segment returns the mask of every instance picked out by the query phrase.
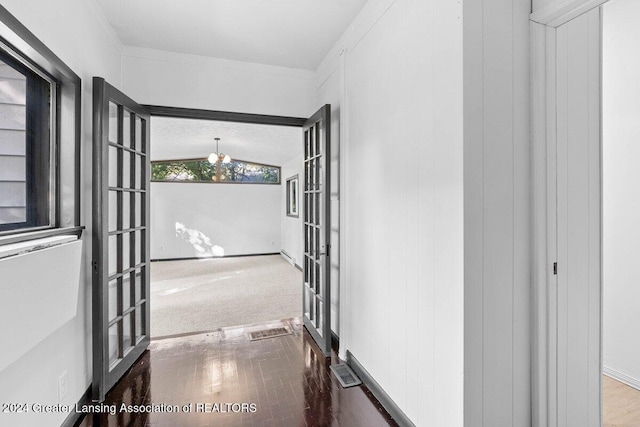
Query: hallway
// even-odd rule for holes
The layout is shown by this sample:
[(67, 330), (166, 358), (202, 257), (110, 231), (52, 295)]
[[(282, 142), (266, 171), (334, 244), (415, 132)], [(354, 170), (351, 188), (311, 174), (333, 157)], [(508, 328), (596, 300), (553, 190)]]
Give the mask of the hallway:
[[(550, 148), (553, 119), (551, 95), (532, 78), (557, 76), (535, 61), (554, 57), (538, 52), (558, 21), (576, 3), (583, 12), (594, 0), (507, 0), (467, 2), (428, 0), (331, 0), (321, 3), (290, 0), (204, 1), (4, 0), (0, 6), (0, 60), (7, 65), (0, 94), (8, 112), (0, 115), (0, 211), (0, 330), (6, 346), (0, 354), (0, 401), (10, 406), (0, 417), (0, 425), (30, 427), (190, 425), (365, 426), (390, 425), (448, 427), (528, 427), (555, 414), (544, 413), (547, 387), (548, 323), (541, 316), (552, 312), (533, 303), (551, 301), (531, 291), (546, 288), (552, 260), (538, 228), (550, 211), (534, 189), (550, 189), (538, 167)], [(256, 315), (252, 305), (207, 312), (206, 296), (215, 288), (200, 282), (162, 283), (152, 303), (152, 260), (281, 253), (300, 268), (295, 308), (306, 326), (296, 324), (291, 335), (249, 342), (237, 327), (264, 321), (265, 317), (222, 323), (214, 315)], [(331, 348), (331, 336), (339, 337), (340, 351), (394, 418), (390, 420), (363, 388), (341, 389), (327, 369)], [(299, 136), (297, 156), (280, 157), (260, 130), (243, 137), (208, 122), (285, 127)], [(181, 322), (152, 320), (151, 308), (170, 311), (170, 298), (186, 302), (173, 313)], [(160, 151), (158, 119), (180, 123)], [(90, 399), (98, 403), (77, 414), (73, 409)], [(261, 295), (269, 310), (278, 308), (271, 295)], [(228, 285), (232, 278), (221, 274), (214, 287)], [(238, 413), (221, 412), (228, 405), (250, 410)], [(206, 313), (208, 324), (195, 323), (196, 313)], [(299, 316), (269, 314), (267, 321)], [(248, 155), (251, 140), (259, 150)], [(537, 129), (539, 118), (550, 128)], [(570, 348), (580, 357), (582, 347)]]
[[(79, 426), (229, 426), (331, 426), (367, 427), (397, 425), (364, 386), (342, 389), (335, 377), (330, 375), (328, 365), (338, 359), (335, 353), (325, 362), (313, 341), (297, 321), (285, 324), (265, 324), (249, 328), (222, 329), (215, 332), (152, 341), (149, 349), (107, 396), (103, 408), (117, 407), (114, 415), (107, 413), (87, 415)], [(178, 404), (181, 412), (184, 405), (194, 404), (187, 412), (128, 413), (119, 409), (123, 403), (127, 405), (161, 405), (165, 408)], [(251, 330), (290, 325), (294, 334), (250, 342), (246, 336)], [(198, 411), (198, 403), (210, 404), (203, 410)]]

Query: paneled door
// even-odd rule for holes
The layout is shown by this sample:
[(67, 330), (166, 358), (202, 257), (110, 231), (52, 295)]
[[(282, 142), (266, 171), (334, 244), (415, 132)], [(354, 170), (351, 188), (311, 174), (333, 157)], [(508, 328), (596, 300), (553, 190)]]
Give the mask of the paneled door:
[(93, 376), (92, 393), (94, 401), (103, 401), (106, 394), (147, 348), (150, 340), (149, 333), (150, 310), (149, 303), (150, 288), (149, 251), (149, 199), (150, 165), (148, 153), (149, 145), (149, 112), (99, 77), (93, 77), (93, 277)]
[(555, 170), (556, 182), (555, 196), (548, 203), (555, 208), (556, 247), (551, 252), (556, 252), (556, 265), (550, 268), (554, 273), (549, 292), (552, 303), (550, 307), (551, 328), (556, 327), (549, 346), (555, 366), (551, 366), (551, 373), (556, 379), (555, 388), (551, 383), (550, 426), (601, 427), (601, 192), (600, 79), (601, 71), (600, 9), (596, 8), (558, 27), (556, 33), (556, 149), (550, 158), (555, 157), (555, 164), (550, 166)]
[(326, 104), (303, 125), (304, 178), (303, 217), (304, 248), (303, 283), (303, 319), (305, 327), (326, 356), (330, 356), (331, 348), (330, 297), (330, 234), (331, 230), (330, 215), (330, 105)]

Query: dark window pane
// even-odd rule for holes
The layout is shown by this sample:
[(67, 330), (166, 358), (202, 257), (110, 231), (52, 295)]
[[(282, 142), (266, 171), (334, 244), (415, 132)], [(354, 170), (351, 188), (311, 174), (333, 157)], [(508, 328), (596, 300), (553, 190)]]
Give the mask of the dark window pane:
[(51, 90), (51, 83), (29, 68), (4, 52), (0, 52), (0, 231), (52, 225), (50, 180), (51, 160), (50, 144)]

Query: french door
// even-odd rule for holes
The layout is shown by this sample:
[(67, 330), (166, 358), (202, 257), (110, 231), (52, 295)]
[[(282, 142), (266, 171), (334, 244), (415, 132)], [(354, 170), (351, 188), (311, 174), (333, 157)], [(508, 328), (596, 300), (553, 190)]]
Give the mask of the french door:
[(93, 273), (92, 287), (93, 319), (93, 377), (92, 392), (94, 401), (103, 401), (106, 394), (146, 349), (150, 341), (149, 332), (150, 309), (149, 304), (150, 287), (149, 256), (149, 198), (150, 166), (148, 153), (149, 143), (149, 112), (99, 77), (93, 77)]
[(330, 105), (327, 104), (315, 113), (303, 126), (304, 178), (303, 218), (304, 248), (303, 283), (303, 320), (305, 327), (326, 356), (331, 355), (330, 289), (330, 234), (331, 230), (330, 215)]

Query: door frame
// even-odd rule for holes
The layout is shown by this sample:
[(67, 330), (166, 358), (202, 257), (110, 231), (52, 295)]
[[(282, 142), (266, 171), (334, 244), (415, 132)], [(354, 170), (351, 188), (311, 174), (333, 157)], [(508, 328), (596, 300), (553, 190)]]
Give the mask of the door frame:
[(149, 111), (151, 116), (164, 117), (194, 119), (235, 122), (253, 124), (273, 125), (297, 127), (302, 128), (307, 118), (246, 113), (223, 111), (163, 106), (142, 104), (142, 106)]
[[(556, 246), (557, 239), (555, 201), (556, 160), (555, 156), (556, 138), (556, 90), (557, 86), (556, 43), (556, 28), (581, 15), (604, 4), (609, 0), (558, 0), (530, 14), (531, 135), (532, 182), (531, 187), (532, 215), (532, 320), (531, 343), (531, 367), (532, 425), (542, 427), (555, 427), (557, 373), (554, 361), (558, 355), (554, 338), (557, 325), (555, 315), (557, 303), (550, 292), (557, 278), (552, 269), (557, 259)], [(591, 310), (589, 318), (601, 325), (601, 310)], [(602, 188), (593, 189), (593, 196), (601, 200)], [(602, 354), (602, 331), (600, 328), (600, 347), (594, 350)], [(602, 360), (600, 356), (600, 375), (602, 375)], [(602, 257), (600, 252), (600, 263), (602, 267)], [(602, 292), (602, 281), (599, 288)]]
[[(311, 119), (291, 116), (282, 116), (200, 109), (164, 106), (148, 104), (140, 104), (149, 112), (151, 117), (162, 117), (222, 121), (252, 124), (297, 127), (304, 131), (304, 126)], [(344, 318), (346, 303), (340, 303), (345, 296), (344, 287), (339, 285), (337, 318), (340, 326), (338, 332), (330, 328), (329, 342), (331, 346), (335, 343), (337, 348), (345, 330), (343, 323), (339, 320)], [(331, 248), (331, 252), (340, 253), (339, 264), (344, 267), (343, 257), (344, 252), (339, 250), (345, 244), (344, 235), (344, 225), (343, 225), (336, 246)], [(339, 163), (339, 190), (341, 194), (345, 185), (342, 170), (345, 162), (341, 156)], [(328, 197), (326, 209), (327, 218), (331, 217), (331, 206), (332, 198)], [(340, 203), (338, 211), (340, 224), (343, 224), (344, 207)], [(329, 300), (327, 321), (331, 322), (331, 300)], [(330, 133), (332, 130), (330, 125), (327, 129), (329, 145), (332, 145)], [(327, 266), (326, 277), (330, 277), (331, 272), (330, 259)], [(344, 283), (343, 278), (344, 271), (341, 266), (339, 283)], [(342, 139), (345, 126), (340, 128), (340, 138)], [(327, 117), (331, 117), (331, 108), (326, 112)], [(342, 55), (342, 65), (344, 69), (344, 55)], [(331, 162), (330, 154), (327, 162)], [(328, 244), (332, 241), (329, 237)], [(154, 144), (150, 140), (150, 145)], [(346, 355), (342, 355), (345, 360)], [(347, 351), (342, 347), (343, 351)]]
[[(222, 121), (262, 125), (270, 125), (296, 127), (303, 131), (305, 124), (311, 119), (298, 117), (270, 115), (189, 108), (175, 107), (147, 104), (140, 104), (149, 112), (151, 117), (162, 117)], [(345, 297), (344, 287), (339, 285), (337, 294), (338, 300), (338, 308), (335, 313), (337, 317), (339, 328), (335, 331), (331, 327), (331, 333), (329, 338), (331, 345), (339, 346), (340, 341), (345, 342), (343, 336), (345, 329), (340, 319), (344, 318), (346, 303), (340, 303)], [(339, 237), (331, 248), (332, 252), (341, 254), (338, 260), (340, 266), (345, 265), (343, 258), (344, 254), (340, 249), (345, 243), (344, 238), (343, 225)], [(337, 174), (341, 193), (344, 185), (342, 169), (345, 162), (340, 156), (339, 165), (340, 170)], [(344, 209), (341, 203), (337, 213), (340, 223), (344, 225)], [(327, 199), (327, 217), (331, 216), (332, 196)], [(344, 271), (341, 267), (339, 283), (344, 283), (343, 278)], [(329, 321), (335, 320), (331, 317), (331, 301), (329, 301)], [(346, 126), (342, 126), (339, 132), (342, 139)], [(326, 274), (330, 278), (330, 265)], [(332, 130), (331, 126), (326, 130), (329, 134)], [(346, 353), (341, 356), (346, 360)], [(326, 115), (331, 116), (330, 109)], [(151, 147), (153, 143), (151, 139), (150, 143)], [(331, 141), (331, 135), (328, 140)], [(343, 351), (347, 351), (342, 347)]]
[[(223, 121), (263, 125), (271, 125), (297, 127), (302, 130), (305, 124), (309, 119), (305, 118), (286, 116), (267, 115), (224, 111), (174, 107), (144, 104), (140, 104), (149, 114), (150, 117), (166, 117), (192, 119)], [(104, 392), (105, 394), (111, 387), (110, 385)], [(149, 146), (153, 143), (150, 137)], [(146, 215), (149, 216), (150, 212), (149, 210)], [(100, 204), (104, 204), (101, 199)], [(97, 357), (94, 353), (94, 359)]]

